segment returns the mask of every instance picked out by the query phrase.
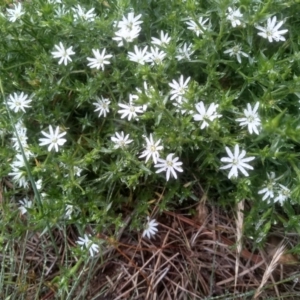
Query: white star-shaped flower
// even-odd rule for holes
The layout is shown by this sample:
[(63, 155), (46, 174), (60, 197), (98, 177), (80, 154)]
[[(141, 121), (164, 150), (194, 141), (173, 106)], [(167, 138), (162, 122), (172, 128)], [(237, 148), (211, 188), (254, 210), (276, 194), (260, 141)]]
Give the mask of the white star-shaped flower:
[(83, 249), (84, 247), (88, 249), (90, 253), (91, 257), (92, 257), (97, 253), (99, 252), (99, 245), (95, 244), (89, 237), (90, 237), (90, 235), (84, 234), (84, 237), (79, 237), (78, 241), (75, 242), (82, 247), (80, 248)]
[(26, 213), (27, 213), (27, 209), (33, 208), (32, 207), (32, 203), (33, 205), (32, 201), (31, 201), (26, 198), (23, 198), (25, 199), (19, 201), (20, 205), (18, 209), (19, 209), (22, 215)]
[(25, 176), (26, 176), (25, 172), (22, 170), (12, 165), (11, 164), (12, 168), (12, 172), (11, 172), (7, 175), (12, 176), (12, 180), (17, 183), (19, 187), (27, 188), (28, 186), (28, 182)]
[(160, 33), (160, 39), (153, 37), (151, 39), (151, 43), (162, 47), (166, 47), (170, 42), (171, 41), (171, 37), (168, 36), (168, 33), (165, 34), (162, 30)]
[(51, 52), (54, 58), (58, 58), (60, 59), (58, 63), (58, 64), (62, 64), (63, 61), (65, 65), (67, 65), (69, 60), (71, 62), (72, 60), (70, 56), (75, 54), (72, 49), (74, 47), (72, 46), (67, 49), (66, 50), (61, 42), (60, 41), (59, 45), (55, 45), (55, 48), (59, 51), (53, 52)]
[(282, 205), (283, 205), (284, 201), (290, 197), (290, 190), (285, 186), (281, 184), (279, 184), (280, 190), (279, 189), (278, 194), (275, 198), (274, 201), (275, 203), (278, 202)]
[(26, 165), (26, 163), (22, 154), (16, 154), (15, 159), (11, 165), (14, 169), (14, 167), (19, 168), (25, 167)]
[(111, 38), (114, 40), (118, 42), (118, 46), (120, 47), (124, 45), (124, 39), (127, 43), (134, 42), (132, 41), (138, 37), (141, 30), (141, 28), (139, 27), (133, 27), (130, 31), (125, 28), (122, 28), (116, 32), (115, 33), (115, 37)]
[(198, 37), (201, 33), (202, 35), (206, 29), (207, 31), (207, 26), (204, 25), (210, 20), (208, 18), (204, 20), (203, 17), (200, 17), (197, 23), (195, 21), (191, 20), (190, 20), (185, 23), (189, 26), (187, 28), (190, 30), (194, 31)]
[(241, 46), (239, 45), (235, 45), (235, 46), (231, 48), (224, 51), (225, 54), (229, 53), (229, 56), (236, 56), (237, 59), (240, 64), (241, 62), (241, 55), (245, 57), (249, 57), (249, 55), (242, 51), (241, 50)]
[(117, 28), (125, 29), (129, 31), (130, 31), (135, 27), (140, 27), (140, 23), (141, 24), (144, 22), (139, 19), (143, 16), (140, 14), (136, 16), (135, 17), (134, 12), (129, 12), (126, 18), (126, 16), (123, 16), (121, 21), (117, 22), (115, 22), (115, 26), (119, 27)]
[(115, 132), (115, 136), (111, 137), (112, 142), (114, 142), (115, 143), (114, 148), (116, 149), (120, 148), (124, 148), (134, 140), (132, 140), (129, 139), (129, 135), (128, 133), (125, 137), (123, 130), (121, 133)]
[(143, 107), (141, 106), (136, 106), (133, 104), (133, 100), (138, 98), (138, 96), (130, 94), (129, 97), (129, 104), (124, 104), (120, 103), (118, 104), (122, 109), (118, 111), (119, 114), (123, 114), (121, 115), (121, 119), (128, 117), (129, 122), (132, 119), (138, 119), (138, 113), (143, 113), (144, 111)]
[(159, 157), (159, 151), (163, 149), (163, 146), (159, 145), (159, 144), (161, 140), (159, 139), (158, 141), (154, 142), (152, 135), (151, 133), (149, 138), (150, 139), (146, 138), (146, 144), (147, 142), (146, 148), (143, 152), (142, 155), (138, 156), (141, 158), (146, 157), (146, 162), (152, 157), (154, 163), (156, 164)]
[(195, 52), (192, 49), (193, 45), (191, 44), (184, 43), (182, 47), (177, 49), (177, 55), (175, 56), (178, 61), (184, 60), (185, 59), (189, 61), (191, 60), (190, 56)]
[(28, 105), (32, 100), (27, 98), (29, 97), (21, 91), (21, 94), (14, 93), (10, 95), (9, 96), (7, 104), (8, 104), (9, 108), (15, 112), (16, 113), (20, 111), (18, 110), (22, 110), (24, 112), (25, 112), (25, 108), (30, 107), (32, 107)]
[(234, 155), (228, 147), (225, 147), (227, 153), (229, 157), (225, 157), (221, 158), (221, 162), (229, 163), (219, 169), (227, 169), (231, 168), (230, 173), (229, 171), (228, 177), (229, 179), (233, 176), (237, 178), (238, 176), (238, 170), (240, 170), (245, 176), (249, 176), (248, 172), (245, 170), (248, 169), (253, 170), (253, 167), (246, 163), (255, 159), (255, 157), (244, 157), (246, 156), (246, 152), (244, 149), (240, 154), (239, 146), (240, 145), (236, 144), (234, 150)]
[(13, 137), (11, 139), (13, 142), (14, 143), (13, 146), (15, 150), (20, 151), (20, 143), (23, 148), (27, 148), (28, 147), (27, 140), (28, 139), (27, 134), (27, 129), (25, 128), (21, 128), (21, 127), (16, 129), (18, 131), (13, 133)]
[(219, 118), (222, 116), (217, 113), (218, 104), (212, 103), (210, 104), (208, 109), (206, 109), (203, 102), (202, 101), (196, 104), (196, 109), (198, 112), (198, 114), (194, 114), (193, 117), (195, 121), (202, 121), (201, 127), (199, 128), (203, 129), (209, 126), (209, 122), (211, 122), (217, 118)]
[(149, 52), (148, 59), (149, 62), (151, 62), (151, 65), (157, 65), (161, 64), (163, 60), (166, 56), (167, 54), (163, 51), (159, 50), (159, 48), (155, 47), (151, 47), (151, 52)]
[(55, 147), (55, 151), (58, 152), (58, 146), (62, 146), (67, 140), (63, 138), (62, 138), (65, 134), (66, 136), (66, 132), (59, 133), (59, 127), (57, 126), (54, 133), (52, 126), (50, 124), (49, 127), (49, 133), (42, 131), (42, 134), (47, 138), (41, 138), (39, 139), (40, 143), (39, 144), (40, 146), (49, 145), (48, 147), (48, 151), (51, 151), (53, 147), (54, 149)]
[(8, 19), (10, 22), (14, 22), (18, 19), (26, 12), (22, 11), (22, 5), (20, 2), (16, 4), (14, 4), (14, 8), (12, 9), (7, 9)]
[(65, 208), (65, 212), (64, 217), (70, 219), (72, 218), (72, 214), (74, 209), (74, 206), (72, 205), (67, 204)]
[(257, 112), (259, 106), (259, 102), (257, 102), (254, 107), (253, 110), (249, 102), (247, 105), (247, 109), (244, 110), (244, 114), (245, 116), (244, 118), (240, 118), (235, 121), (240, 122), (239, 126), (248, 126), (248, 130), (250, 134), (255, 133), (258, 135), (259, 134), (259, 130), (261, 125), (261, 121)]
[(182, 162), (178, 161), (180, 159), (177, 157), (173, 158), (174, 154), (175, 153), (170, 153), (172, 154), (167, 155), (166, 159), (157, 158), (158, 163), (156, 165), (155, 163), (155, 168), (157, 168), (159, 169), (155, 172), (158, 173), (166, 171), (166, 180), (168, 181), (170, 177), (170, 175), (174, 175), (173, 176), (176, 180), (177, 178), (176, 170), (178, 172), (183, 172), (183, 169), (181, 168)]
[(74, 8), (72, 8), (75, 14), (73, 16), (75, 21), (76, 20), (80, 19), (86, 21), (91, 22), (95, 20), (96, 14), (93, 13), (95, 9), (94, 7), (86, 12), (84, 11), (86, 10), (79, 5), (78, 5)]
[(280, 22), (276, 24), (277, 19), (275, 15), (273, 18), (269, 18), (267, 21), (267, 23), (266, 27), (259, 26), (255, 26), (257, 29), (261, 31), (257, 34), (269, 40), (269, 42), (273, 42), (273, 39), (278, 42), (279, 41), (285, 41), (285, 37), (281, 36), (284, 34), (288, 32), (288, 30), (287, 29), (281, 30), (277, 30), (283, 25), (283, 21), (280, 21)]
[(128, 52), (128, 57), (130, 61), (136, 62), (142, 65), (146, 64), (144, 63), (147, 62), (148, 62), (150, 57), (149, 53), (147, 51), (148, 46), (145, 46), (144, 49), (139, 49), (135, 44), (134, 49), (135, 52)]
[(91, 58), (89, 57), (86, 59), (90, 61), (90, 63), (88, 63), (88, 66), (91, 68), (101, 69), (104, 70), (104, 65), (106, 64), (110, 64), (110, 61), (107, 59), (109, 59), (113, 56), (109, 54), (105, 55), (106, 50), (105, 47), (100, 55), (100, 53), (98, 49), (94, 50), (93, 48), (92, 50), (95, 57), (96, 58)]
[(65, 5), (60, 5), (62, 6), (58, 6), (54, 11), (55, 11), (55, 17), (59, 18), (67, 14), (68, 12), (66, 9)]
[(192, 77), (188, 77), (185, 81), (183, 75), (181, 75), (178, 82), (176, 80), (172, 80), (172, 82), (168, 84), (172, 89), (170, 92), (171, 96), (170, 100), (173, 100), (177, 98), (180, 103), (181, 101), (188, 89), (188, 84), (191, 78)]
[(265, 183), (262, 189), (258, 191), (258, 194), (264, 194), (262, 200), (268, 200), (268, 203), (271, 198), (274, 198), (274, 190), (276, 183), (275, 173), (273, 172), (272, 172), (269, 174), (267, 173), (268, 180)]
[(150, 219), (148, 216), (147, 218), (147, 222), (145, 226), (145, 228), (142, 235), (143, 238), (147, 236), (150, 240), (151, 236), (154, 236), (158, 230), (156, 227), (158, 226), (158, 224), (155, 219)]
[(35, 181), (35, 185), (37, 189), (37, 190), (41, 190), (42, 188), (42, 182), (43, 184), (42, 179), (38, 179), (40, 180)]
[(99, 111), (99, 117), (101, 117), (102, 113), (105, 118), (106, 116), (109, 111), (109, 104), (112, 102), (108, 100), (110, 99), (106, 99), (101, 96), (101, 99), (97, 97), (97, 102), (95, 102), (92, 104), (96, 106), (96, 109), (93, 111)]
[(234, 10), (230, 7), (228, 7), (228, 13), (226, 15), (226, 19), (230, 21), (233, 27), (239, 26), (242, 25), (241, 19), (243, 18), (243, 14), (241, 13), (239, 8), (235, 10)]

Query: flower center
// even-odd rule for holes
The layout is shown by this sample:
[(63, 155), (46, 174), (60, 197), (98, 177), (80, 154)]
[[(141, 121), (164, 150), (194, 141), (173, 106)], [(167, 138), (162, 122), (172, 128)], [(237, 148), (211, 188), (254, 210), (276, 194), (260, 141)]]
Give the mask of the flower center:
[(251, 115), (250, 116), (249, 115), (247, 119), (249, 123), (253, 123), (255, 119), (255, 116)]
[(180, 87), (178, 91), (178, 94), (183, 95), (184, 95), (185, 91), (185, 88), (184, 87)]
[(161, 57), (156, 56), (158, 57), (154, 57), (154, 59), (153, 59), (156, 64), (159, 64), (163, 61), (159, 58)]
[(232, 52), (235, 54), (238, 54), (240, 51), (240, 47), (239, 46), (235, 46), (232, 48)]
[(133, 23), (131, 22), (129, 22), (127, 26), (128, 29), (131, 30), (132, 30), (133, 26)]
[(171, 161), (166, 161), (167, 166), (169, 167), (173, 167), (173, 162)]
[(268, 29), (266, 30), (266, 34), (268, 37), (272, 37), (273, 35), (273, 34), (272, 30)]
[(150, 147), (150, 151), (154, 153), (154, 152), (158, 151), (156, 149), (156, 146), (155, 145), (151, 145)]
[(239, 160), (235, 158), (232, 160), (232, 164), (235, 166), (238, 166), (239, 164)]

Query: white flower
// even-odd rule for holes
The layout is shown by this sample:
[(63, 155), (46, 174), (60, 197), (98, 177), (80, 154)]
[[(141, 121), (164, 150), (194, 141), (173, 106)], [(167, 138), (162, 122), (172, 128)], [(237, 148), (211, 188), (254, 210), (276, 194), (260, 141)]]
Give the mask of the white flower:
[(10, 109), (14, 111), (16, 113), (20, 111), (18, 110), (22, 110), (24, 112), (25, 112), (25, 108), (30, 107), (32, 107), (28, 105), (32, 100), (27, 98), (29, 97), (21, 91), (21, 94), (14, 93), (10, 95), (8, 100), (7, 103)]
[(139, 88), (137, 86), (136, 91), (140, 94), (144, 94), (146, 97), (151, 98), (154, 96), (152, 95), (155, 91), (154, 87), (152, 86), (149, 87), (149, 89), (146, 81), (144, 81), (143, 85), (144, 89), (143, 91)]
[(119, 42), (118, 45), (120, 47), (124, 45), (123, 41), (124, 39), (127, 43), (132, 42), (133, 42), (133, 40), (137, 38), (141, 30), (141, 28), (139, 27), (134, 27), (133, 29), (129, 31), (125, 28), (123, 28), (116, 32), (115, 33), (116, 36), (112, 38), (114, 40), (118, 42)]
[(181, 102), (183, 97), (187, 91), (188, 89), (188, 84), (191, 78), (189, 76), (184, 82), (184, 78), (183, 75), (181, 75), (178, 82), (176, 80), (172, 80), (172, 82), (168, 84), (172, 89), (170, 92), (171, 96), (170, 100), (174, 100), (174, 99), (178, 98), (178, 101)]
[(59, 133), (59, 127), (57, 126), (54, 133), (52, 126), (50, 124), (49, 127), (49, 134), (43, 131), (42, 130), (42, 134), (47, 138), (40, 138), (39, 141), (40, 141), (39, 145), (41, 146), (48, 145), (49, 143), (48, 150), (49, 151), (53, 150), (51, 149), (55, 147), (55, 151), (58, 152), (58, 146), (62, 146), (66, 141), (66, 139), (62, 138), (65, 134), (66, 136), (66, 132)]
[(206, 109), (203, 102), (202, 101), (198, 103), (197, 103), (195, 107), (199, 114), (194, 114), (193, 117), (195, 121), (202, 121), (201, 129), (205, 129), (204, 128), (209, 126), (209, 120), (211, 123), (214, 119), (219, 118), (222, 116), (218, 114), (217, 113), (217, 109), (219, 105), (218, 104), (212, 103), (210, 104), (208, 109), (206, 111)]
[(65, 7), (65, 5), (62, 5), (58, 7), (55, 9), (55, 17), (59, 18), (67, 14), (68, 12)]
[(231, 48), (224, 51), (225, 55), (226, 54), (228, 53), (230, 57), (232, 56), (236, 56), (237, 59), (240, 64), (241, 62), (241, 55), (245, 57), (249, 57), (249, 55), (242, 51), (241, 50), (241, 46), (239, 45), (235, 45), (235, 46)]
[(195, 21), (191, 20), (187, 21), (189, 22), (185, 22), (188, 26), (187, 28), (190, 30), (194, 31), (196, 34), (198, 36), (203, 33), (205, 32), (203, 31), (207, 30), (207, 27), (205, 25), (209, 20), (208, 18), (204, 20), (203, 21), (203, 17), (200, 17), (197, 24)]
[(274, 188), (276, 183), (275, 174), (276, 173), (272, 172), (269, 174), (267, 173), (268, 180), (265, 183), (265, 184), (262, 189), (258, 191), (258, 194), (264, 194), (262, 200), (267, 200), (267, 198), (269, 203), (270, 198), (274, 198)]
[(75, 175), (79, 177), (80, 176), (82, 171), (84, 170), (78, 167), (79, 166), (75, 166), (73, 167), (74, 173)]
[(21, 129), (15, 128), (17, 129), (16, 132), (13, 133), (14, 136), (10, 139), (14, 142), (13, 147), (15, 150), (20, 151), (20, 143), (22, 148), (23, 147), (24, 149), (28, 147), (27, 140), (28, 139), (27, 134), (27, 129), (25, 128), (19, 128)]
[(135, 44), (134, 49), (135, 52), (128, 52), (128, 57), (130, 61), (136, 62), (143, 65), (147, 62), (149, 61), (149, 53), (147, 51), (148, 46), (145, 46), (144, 49), (139, 49)]
[(282, 206), (284, 202), (287, 198), (291, 197), (290, 196), (290, 190), (286, 187), (281, 184), (279, 184), (279, 185), (281, 189), (279, 191), (277, 196), (275, 197), (274, 202), (274, 203), (279, 202)]
[(151, 52), (149, 52), (148, 59), (149, 63), (150, 61), (152, 66), (153, 65), (157, 64), (157, 65), (162, 63), (163, 59), (166, 57), (166, 53), (163, 51), (159, 50), (159, 48), (155, 47), (151, 47)]
[(138, 119), (138, 113), (143, 113), (144, 111), (142, 106), (134, 106), (133, 104), (133, 100), (137, 98), (138, 98), (138, 96), (129, 94), (129, 105), (120, 103), (118, 104), (122, 109), (118, 111), (119, 114), (123, 114), (121, 115), (121, 119), (128, 117), (129, 122), (132, 119)]
[(255, 157), (245, 157), (246, 155), (246, 151), (244, 150), (240, 153), (238, 144), (236, 144), (234, 150), (234, 155), (228, 147), (225, 147), (227, 153), (229, 157), (225, 157), (221, 158), (221, 161), (229, 164), (222, 167), (219, 169), (226, 169), (231, 168), (230, 172), (229, 172), (228, 176), (229, 180), (232, 176), (237, 177), (238, 177), (238, 170), (240, 170), (245, 176), (249, 176), (249, 175), (245, 169), (248, 169), (253, 170), (253, 167), (246, 163), (255, 159)]
[(14, 8), (12, 9), (7, 9), (8, 18), (10, 22), (14, 22), (18, 19), (26, 12), (22, 11), (22, 4), (20, 3), (16, 3), (18, 4), (14, 4)]
[(126, 19), (126, 16), (123, 16), (121, 21), (117, 22), (115, 22), (115, 24), (118, 28), (125, 29), (129, 31), (130, 31), (135, 27), (140, 27), (139, 25), (143, 23), (143, 21), (139, 20), (142, 16), (141, 14), (134, 16), (134, 12), (129, 12)]
[(55, 48), (59, 51), (53, 52), (51, 52), (54, 58), (60, 58), (58, 64), (61, 64), (63, 61), (66, 66), (68, 63), (68, 61), (72, 61), (72, 58), (71, 60), (70, 55), (74, 55), (76, 53), (72, 51), (73, 46), (72, 46), (67, 49), (66, 50), (61, 42), (60, 41), (59, 45), (55, 45)]
[(168, 36), (168, 33), (164, 34), (164, 33), (162, 30), (160, 33), (160, 39), (153, 37), (151, 39), (152, 44), (159, 45), (157, 46), (165, 47), (170, 43), (171, 39), (172, 38)]
[(267, 26), (265, 27), (259, 26), (255, 26), (255, 27), (262, 32), (257, 33), (264, 38), (266, 38), (270, 41), (268, 42), (273, 42), (273, 38), (276, 41), (285, 41), (285, 39), (282, 35), (288, 32), (288, 30), (287, 29), (283, 30), (277, 30), (283, 25), (283, 21), (280, 21), (276, 26), (276, 24), (277, 19), (275, 15), (273, 18), (269, 18), (267, 21)]
[(107, 60), (113, 56), (109, 54), (105, 55), (106, 50), (105, 47), (100, 55), (100, 53), (98, 49), (94, 50), (93, 48), (92, 50), (95, 57), (96, 58), (92, 58), (88, 57), (87, 60), (88, 60), (91, 62), (87, 65), (91, 68), (95, 68), (104, 70), (104, 65), (106, 64), (110, 64), (109, 60)]
[[(144, 88), (143, 90), (137, 87), (136, 86), (136, 90), (140, 95), (143, 94), (148, 98), (151, 99), (153, 99), (154, 96), (153, 96), (155, 92), (155, 90), (153, 86), (149, 86), (149, 89), (147, 83), (147, 82), (143, 81), (145, 82), (143, 84)], [(142, 106), (144, 113), (147, 110), (148, 106), (148, 104), (143, 104)], [(161, 92), (158, 93), (161, 95)]]
[(154, 142), (152, 135), (151, 133), (150, 135), (150, 139), (146, 138), (146, 144), (147, 142), (146, 148), (143, 152), (142, 155), (138, 156), (141, 158), (146, 157), (146, 164), (147, 162), (152, 155), (153, 162), (156, 164), (159, 157), (159, 151), (163, 149), (163, 146), (160, 146), (159, 144), (161, 140), (159, 139), (158, 141)]
[(114, 148), (116, 149), (120, 148), (124, 148), (134, 140), (132, 140), (129, 139), (129, 135), (128, 133), (125, 137), (123, 131), (119, 134), (117, 131), (115, 134), (116, 137), (111, 137), (112, 142), (114, 142), (115, 143)]
[(18, 132), (25, 131), (25, 134), (27, 130), (22, 121), (18, 121), (15, 125), (15, 127)]
[(177, 108), (176, 111), (177, 112), (181, 112), (179, 113), (184, 114), (188, 111), (182, 107), (185, 105), (183, 104), (187, 103), (188, 100), (184, 97), (179, 97), (175, 99), (176, 100), (171, 103)]
[(26, 175), (24, 171), (19, 169), (20, 168), (15, 167), (12, 165), (11, 164), (12, 168), (12, 172), (11, 172), (7, 175), (12, 176), (12, 180), (17, 183), (19, 187), (27, 188), (28, 186), (28, 181), (26, 179), (25, 175)]
[(65, 210), (65, 218), (71, 219), (71, 215), (72, 215), (74, 209), (73, 205), (66, 205)]
[(37, 189), (37, 190), (41, 190), (42, 188), (42, 179), (38, 179), (40, 180), (35, 181), (35, 185)]
[(185, 60), (183, 59), (190, 60), (191, 60), (190, 56), (195, 52), (192, 49), (193, 45), (191, 44), (187, 45), (187, 43), (184, 43), (182, 47), (177, 49), (177, 55), (175, 56), (178, 61)]
[(16, 154), (15, 159), (12, 163), (11, 165), (14, 169), (14, 167), (17, 168), (21, 168), (26, 166), (26, 164), (24, 158), (22, 154)]
[(148, 218), (147, 216), (147, 222), (145, 226), (145, 228), (142, 235), (143, 238), (147, 236), (150, 240), (151, 236), (154, 236), (158, 230), (156, 227), (158, 226), (158, 224), (155, 219), (150, 220), (149, 216)]
[(33, 205), (32, 201), (31, 201), (26, 198), (23, 198), (25, 199), (19, 201), (20, 205), (20, 207), (18, 208), (20, 211), (22, 215), (26, 213), (27, 213), (27, 209), (33, 208), (32, 207), (32, 203)]
[(98, 111), (99, 111), (99, 117), (101, 117), (102, 113), (105, 118), (106, 116), (109, 111), (109, 104), (112, 102), (108, 100), (110, 99), (106, 99), (101, 96), (101, 99), (97, 97), (96, 100), (98, 101), (93, 103), (96, 107), (95, 112)]
[(80, 5), (77, 5), (77, 8), (73, 8), (71, 9), (75, 12), (74, 16), (73, 14), (74, 20), (82, 19), (82, 20), (90, 22), (95, 20), (96, 14), (93, 13), (95, 9), (95, 8), (90, 9), (89, 11), (85, 12), (85, 8), (84, 10)]
[(244, 110), (244, 114), (245, 116), (244, 118), (240, 118), (235, 121), (240, 122), (239, 126), (248, 126), (248, 130), (250, 134), (255, 133), (258, 135), (259, 133), (259, 129), (261, 125), (261, 121), (258, 115), (257, 111), (259, 106), (259, 102), (257, 102), (254, 107), (253, 110), (249, 102), (247, 105), (247, 109)]
[(242, 25), (242, 23), (240, 19), (243, 18), (243, 14), (241, 13), (239, 8), (235, 10), (234, 10), (230, 7), (228, 7), (228, 13), (226, 15), (226, 19), (230, 21), (233, 27), (235, 27), (241, 25)]
[(139, 25), (144, 21), (138, 20), (140, 19), (142, 15), (134, 16), (134, 12), (130, 12), (127, 17), (123, 16), (121, 21), (117, 22), (114, 22), (114, 26), (118, 27), (120, 29), (116, 32), (115, 33), (116, 37), (113, 38), (113, 40), (119, 41), (118, 46), (123, 46), (123, 39), (127, 42), (131, 42), (137, 37), (138, 37), (140, 30), (141, 32), (141, 28)]
[(90, 250), (89, 251), (92, 258), (96, 253), (100, 252), (99, 251), (99, 246), (91, 241), (89, 237), (91, 236), (89, 235), (84, 234), (84, 237), (79, 237), (78, 241), (75, 242), (80, 245), (82, 250), (84, 246), (85, 247)]
[(166, 171), (166, 180), (168, 181), (170, 177), (170, 175), (173, 175), (174, 178), (177, 179), (177, 175), (175, 171), (179, 172), (183, 172), (183, 170), (180, 166), (182, 165), (182, 162), (178, 161), (180, 159), (177, 157), (173, 158), (174, 153), (170, 153), (172, 154), (167, 155), (166, 159), (164, 159), (158, 158), (158, 163), (154, 167), (159, 169), (155, 172), (157, 173), (161, 173), (160, 172)]

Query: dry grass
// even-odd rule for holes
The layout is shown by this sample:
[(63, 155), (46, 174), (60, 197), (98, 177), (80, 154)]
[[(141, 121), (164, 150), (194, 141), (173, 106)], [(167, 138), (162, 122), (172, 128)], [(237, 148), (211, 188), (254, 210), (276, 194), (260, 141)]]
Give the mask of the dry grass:
[[(290, 267), (276, 268), (285, 252), (281, 247), (275, 254), (270, 264), (266, 266), (264, 257), (258, 252), (253, 254), (249, 249), (240, 247), (239, 276), (236, 277), (236, 258), (238, 254), (235, 245), (236, 228), (230, 217), (215, 211), (208, 213), (203, 223), (197, 222), (197, 217), (193, 219), (183, 214), (172, 212), (164, 212), (160, 219), (160, 232), (154, 240), (143, 240), (125, 233), (117, 247), (116, 255), (107, 268), (97, 275), (101, 278), (109, 269), (112, 273), (98, 288), (98, 293), (106, 296), (102, 299), (196, 299), (200, 299), (219, 296), (218, 299), (248, 299), (243, 296), (238, 296), (251, 291), (248, 297), (252, 298), (256, 289), (262, 296), (277, 297), (274, 287), (264, 290), (261, 289), (268, 285), (274, 286), (282, 294), (294, 292), (300, 294), (300, 287), (293, 286), (292, 282), (275, 285), (269, 280), (271, 273), (278, 282), (282, 277), (287, 279), (291, 271), (298, 271), (298, 266)], [(109, 287), (106, 282), (110, 282)]]
[[(261, 299), (288, 295), (287, 299), (299, 299), (300, 285), (292, 281), (294, 275), (300, 276), (298, 260), (286, 253), (281, 245), (277, 250), (252, 251), (250, 242), (244, 238), (245, 244), (241, 243), (243, 218), (241, 204), (238, 208), (236, 222), (233, 214), (229, 215), (201, 202), (197, 207), (197, 214), (193, 217), (181, 212), (164, 212), (158, 217), (159, 233), (151, 240), (141, 238), (140, 233), (129, 232), (126, 228), (130, 221), (130, 215), (125, 221), (125, 226), (113, 240), (101, 232), (97, 235), (105, 246), (101, 259), (94, 261), (94, 266), (81, 265), (76, 274), (76, 285), (74, 285), (74, 277), (70, 277), (68, 282), (72, 295), (71, 299), (118, 300), (127, 299), (171, 300), (198, 299), (251, 299)], [(48, 235), (29, 234), (23, 244), (14, 245), (15, 268), (18, 275), (13, 278), (20, 295), (26, 294), (25, 299), (33, 299), (38, 290), (40, 300), (60, 299), (57, 293), (57, 282), (55, 278), (59, 277), (62, 267), (71, 269), (76, 263), (76, 257), (70, 255), (70, 251), (78, 237), (76, 232), (71, 227), (64, 233), (59, 231), (53, 232), (57, 247), (55, 252)], [(298, 242), (297, 238), (290, 240), (290, 246)], [(283, 240), (283, 235), (277, 231), (278, 240)], [(26, 279), (24, 279), (24, 269), (26, 265)], [(1, 255), (1, 261), (6, 258)]]

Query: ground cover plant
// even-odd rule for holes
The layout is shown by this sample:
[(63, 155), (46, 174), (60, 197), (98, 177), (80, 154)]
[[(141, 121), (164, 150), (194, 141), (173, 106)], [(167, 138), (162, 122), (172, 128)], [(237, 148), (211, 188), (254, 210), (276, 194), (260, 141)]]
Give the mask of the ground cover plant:
[[(297, 0), (283, 1), (270, 0), (210, 1), (144, 1), (136, 0), (88, 1), (33, 0), (13, 2), (7, 1), (0, 9), (0, 60), (1, 206), (0, 237), (1, 253), (0, 299), (196, 299), (251, 299), (266, 295), (291, 299), (300, 293), (297, 281), (300, 274), (298, 267), (300, 221), (299, 206), (300, 199), (299, 120), (300, 99), (299, 4)], [(289, 265), (280, 274), (278, 265)]]

